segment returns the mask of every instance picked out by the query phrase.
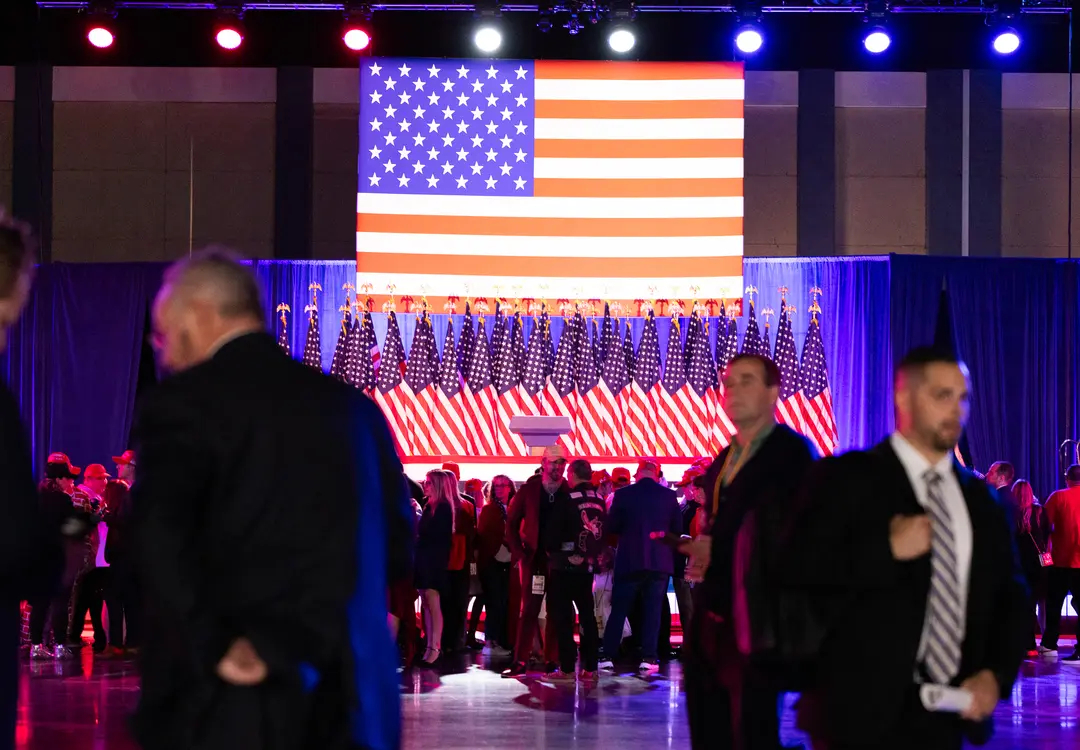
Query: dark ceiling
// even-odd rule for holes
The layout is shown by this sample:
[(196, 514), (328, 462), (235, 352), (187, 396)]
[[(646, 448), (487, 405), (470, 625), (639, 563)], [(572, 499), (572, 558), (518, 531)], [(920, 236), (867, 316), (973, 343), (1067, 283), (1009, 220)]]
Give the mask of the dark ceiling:
[[(252, 10), (245, 13), (245, 44), (237, 53), (225, 53), (212, 42), (214, 15), (212, 11), (121, 9), (115, 21), (116, 45), (102, 52), (86, 44), (86, 15), (71, 9), (39, 8), (33, 0), (0, 0), (0, 64), (43, 62), (59, 65), (226, 65), (271, 66), (284, 65), (345, 66), (355, 64), (357, 58), (342, 45), (343, 14), (333, 11)], [(1070, 15), (1026, 13), (1017, 21), (1025, 42), (1017, 54), (1005, 60), (991, 53), (985, 15), (978, 13), (892, 13), (889, 19), (894, 46), (882, 57), (867, 56), (859, 43), (865, 26), (859, 13), (765, 13), (766, 47), (747, 62), (748, 69), (914, 70), (999, 67), (1004, 70), (1063, 72), (1069, 68)], [(638, 38), (635, 58), (677, 60), (735, 59), (731, 38), (738, 18), (732, 13), (640, 13), (634, 25)], [(376, 11), (372, 18), (373, 54), (443, 57), (473, 56), (470, 31), (475, 23), (472, 13), (429, 11)], [(559, 26), (546, 34), (536, 29), (537, 13), (506, 12), (501, 19), (505, 26), (503, 57), (596, 59), (608, 57), (602, 24), (586, 24), (582, 33), (572, 36)]]

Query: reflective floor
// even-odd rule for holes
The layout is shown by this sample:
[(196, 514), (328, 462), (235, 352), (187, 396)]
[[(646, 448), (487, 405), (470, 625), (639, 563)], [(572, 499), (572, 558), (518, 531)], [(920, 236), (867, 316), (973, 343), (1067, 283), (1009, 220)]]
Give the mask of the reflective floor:
[[(500, 679), (479, 655), (448, 663), (441, 671), (415, 670), (402, 675), (406, 747), (410, 750), (493, 748), (516, 750), (523, 748), (688, 748), (678, 662), (672, 662), (650, 681), (629, 677), (608, 677), (591, 689), (552, 685), (536, 678), (522, 681)], [(132, 750), (136, 747), (127, 736), (126, 718), (137, 698), (138, 676), (131, 660), (103, 660), (86, 649), (80, 658), (64, 662), (26, 663), (23, 676), (17, 746), (22, 750)], [(1026, 662), (1010, 703), (1002, 703), (997, 713), (997, 734), (987, 747), (999, 750), (1041, 750), (1045, 748), (1080, 748), (1080, 668), (1044, 658)], [(790, 745), (804, 740), (792, 730), (791, 695), (783, 722), (784, 741)]]

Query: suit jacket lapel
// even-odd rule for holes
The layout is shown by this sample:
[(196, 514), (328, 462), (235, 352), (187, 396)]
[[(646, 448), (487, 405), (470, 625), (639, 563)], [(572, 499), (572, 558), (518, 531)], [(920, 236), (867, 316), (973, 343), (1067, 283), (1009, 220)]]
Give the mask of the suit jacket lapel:
[(966, 620), (970, 625), (980, 612), (984, 612), (983, 601), (986, 595), (987, 573), (994, 568), (981, 564), (986, 551), (986, 533), (979, 533), (984, 524), (984, 510), (982, 493), (975, 476), (954, 460), (953, 469), (962, 493), (968, 513), (973, 536), (966, 611)]
[(872, 452), (878, 456), (880, 463), (882, 486), (895, 488), (894, 492), (886, 492), (885, 497), (895, 505), (892, 509), (895, 513), (909, 514), (918, 513), (922, 510), (908, 475), (904, 467), (888, 439), (873, 447)]

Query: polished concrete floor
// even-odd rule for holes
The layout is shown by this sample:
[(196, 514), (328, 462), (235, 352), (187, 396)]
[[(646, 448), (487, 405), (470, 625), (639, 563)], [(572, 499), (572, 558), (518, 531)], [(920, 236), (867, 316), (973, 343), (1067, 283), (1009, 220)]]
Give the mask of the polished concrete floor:
[[(546, 683), (536, 677), (522, 681), (501, 679), (479, 655), (448, 662), (440, 671), (412, 670), (402, 675), (406, 749), (411, 750), (562, 748), (638, 750), (689, 747), (678, 662), (668, 663), (656, 678), (610, 677), (589, 689)], [(22, 682), (17, 747), (21, 750), (134, 750), (125, 721), (137, 698), (138, 676), (132, 661), (101, 659), (86, 649), (80, 658), (62, 662), (26, 663)], [(1055, 657), (1026, 661), (1010, 702), (1002, 703), (997, 712), (997, 735), (987, 747), (999, 750), (1041, 750), (1051, 748), (1080, 748), (1080, 667), (1060, 664)], [(791, 695), (784, 713), (783, 732), (787, 745), (802, 741), (792, 728)]]

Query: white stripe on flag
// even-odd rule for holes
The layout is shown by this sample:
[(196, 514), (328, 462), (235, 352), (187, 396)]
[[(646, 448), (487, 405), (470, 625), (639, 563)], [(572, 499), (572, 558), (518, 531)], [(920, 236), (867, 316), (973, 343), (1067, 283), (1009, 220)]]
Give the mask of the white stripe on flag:
[[(657, 198), (545, 197), (496, 197), (453, 195), (403, 195), (388, 193), (358, 193), (357, 213), (396, 215), (494, 217), (507, 218), (617, 218), (654, 219), (705, 218), (739, 218), (744, 214), (744, 199), (740, 197), (661, 197)], [(656, 251), (653, 238), (618, 238), (648, 240)]]
[(732, 140), (742, 139), (744, 135), (744, 120), (737, 118), (681, 118), (659, 119), (614, 119), (536, 118), (534, 134), (537, 140), (685, 140), (689, 139)]
[[(389, 284), (398, 289), (424, 289), (429, 296), (461, 295), (466, 286), (473, 297), (505, 294), (508, 280), (502, 276), (466, 276), (414, 273), (357, 273), (358, 286), (370, 282), (375, 290), (385, 290)], [(703, 299), (737, 298), (743, 293), (741, 276), (719, 277), (663, 277), (641, 278), (606, 278), (602, 281), (607, 297), (614, 299), (653, 299), (658, 287), (662, 289), (699, 287), (698, 298)], [(519, 282), (528, 281), (530, 288), (540, 289), (546, 283), (548, 299), (566, 298), (577, 299), (580, 295), (582, 276), (566, 277), (520, 277)], [(568, 253), (565, 238), (557, 238), (557, 245), (560, 250), (560, 257), (571, 258), (577, 253)], [(568, 272), (573, 270), (572, 259), (565, 261)]]
[[(660, 246), (665, 257), (691, 257), (708, 258), (721, 256), (736, 257), (743, 255), (744, 236), (664, 237), (542, 237), (486, 235), (408, 234), (382, 232), (357, 232), (357, 247), (360, 252), (430, 255), (466, 255), (477, 256), (500, 255), (510, 257), (549, 257), (555, 242), (560, 249), (569, 243), (575, 247), (571, 257), (610, 258), (645, 258), (656, 257)], [(453, 294), (460, 294), (463, 288), (459, 287)]]
[(743, 79), (636, 80), (584, 79), (554, 79), (538, 77), (534, 84), (534, 95), (537, 100), (606, 101), (671, 101), (744, 100), (745, 90)]
[(743, 178), (743, 158), (713, 158), (535, 158), (534, 163), (534, 177), (538, 179), (550, 178), (595, 179), (681, 179)]

